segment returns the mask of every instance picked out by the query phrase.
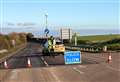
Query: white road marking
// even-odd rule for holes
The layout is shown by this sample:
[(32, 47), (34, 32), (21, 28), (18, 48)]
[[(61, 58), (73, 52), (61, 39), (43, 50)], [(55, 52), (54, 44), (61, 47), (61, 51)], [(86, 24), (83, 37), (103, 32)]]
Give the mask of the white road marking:
[(44, 60), (44, 64), (47, 66), (50, 66), (48, 64), (42, 56), (41, 58), (43, 62)]
[(75, 67), (73, 67), (73, 70), (80, 73), (80, 74), (84, 74), (85, 73), (81, 71)]
[(86, 66), (80, 65), (78, 66), (81, 68), (86, 68)]
[(17, 79), (18, 77), (18, 72), (20, 71), (13, 70), (11, 73), (10, 79), (13, 80)]
[(120, 69), (119, 68), (117, 69), (110, 66), (106, 65), (106, 67), (112, 70), (120, 72)]
[(56, 81), (54, 82), (61, 82), (58, 77), (57, 77), (53, 71), (55, 69), (51, 69), (51, 71), (50, 72), (55, 79)]
[(44, 62), (46, 66), (49, 66), (47, 62), (45, 60)]
[(43, 59), (45, 58), (41, 57), (42, 60), (45, 60)]
[(59, 78), (52, 72), (51, 73), (55, 79), (57, 81), (55, 82), (60, 82)]

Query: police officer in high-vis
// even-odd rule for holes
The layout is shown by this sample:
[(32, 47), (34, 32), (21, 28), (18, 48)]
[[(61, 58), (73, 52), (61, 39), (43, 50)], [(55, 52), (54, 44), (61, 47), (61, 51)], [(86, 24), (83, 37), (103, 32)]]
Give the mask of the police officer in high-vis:
[(54, 38), (52, 37), (54, 36), (50, 36), (50, 38), (48, 38), (48, 49), (50, 53), (51, 51), (52, 55), (54, 54), (52, 52), (54, 52), (55, 43), (56, 43)]
[(53, 38), (54, 40), (53, 36), (50, 36), (50, 38), (48, 38), (48, 49), (51, 50), (53, 49)]
[(48, 38), (48, 47), (49, 53), (51, 51), (52, 47), (52, 42), (50, 38)]

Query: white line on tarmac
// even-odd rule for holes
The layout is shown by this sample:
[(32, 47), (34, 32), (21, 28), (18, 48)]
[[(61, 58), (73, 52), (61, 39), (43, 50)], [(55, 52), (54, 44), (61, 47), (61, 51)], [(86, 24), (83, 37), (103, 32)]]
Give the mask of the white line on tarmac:
[(42, 60), (46, 66), (50, 66), (48, 64), (42, 56), (41, 58)]
[(41, 57), (42, 60), (45, 60), (43, 59), (45, 58)]
[(62, 82), (60, 80), (55, 74), (52, 70), (54, 70), (53, 68), (50, 72), (55, 79), (56, 81), (54, 82)]
[(55, 79), (57, 81), (55, 82), (60, 82), (60, 81), (56, 75), (52, 72), (51, 73)]
[(81, 71), (75, 67), (73, 67), (73, 70), (81, 74), (83, 74), (85, 73)]
[(117, 69), (110, 66), (106, 65), (106, 67), (112, 70), (120, 72), (120, 69), (119, 68)]
[(10, 79), (13, 80), (17, 79), (18, 77), (18, 72), (20, 71), (13, 70), (11, 73)]
[(86, 68), (86, 66), (80, 65), (78, 66), (81, 68)]

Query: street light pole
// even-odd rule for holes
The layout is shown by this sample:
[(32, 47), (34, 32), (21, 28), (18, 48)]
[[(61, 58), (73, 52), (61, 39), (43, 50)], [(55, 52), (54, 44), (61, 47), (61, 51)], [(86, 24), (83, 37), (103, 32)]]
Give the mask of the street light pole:
[(46, 30), (47, 28), (48, 23), (47, 25), (48, 21), (47, 23), (48, 20), (47, 19), (48, 17), (48, 13), (45, 14), (46, 22)]
[(3, 0), (0, 1), (1, 5), (0, 3), (1, 6), (0, 7), (1, 16), (0, 14), (0, 22), (1, 20), (0, 25), (0, 34), (2, 34), (3, 21)]
[[(46, 13), (45, 16), (45, 23), (46, 25), (45, 30), (48, 29), (48, 19), (47, 21), (48, 17), (48, 13)], [(48, 33), (45, 33), (47, 38), (48, 34), (47, 36)]]

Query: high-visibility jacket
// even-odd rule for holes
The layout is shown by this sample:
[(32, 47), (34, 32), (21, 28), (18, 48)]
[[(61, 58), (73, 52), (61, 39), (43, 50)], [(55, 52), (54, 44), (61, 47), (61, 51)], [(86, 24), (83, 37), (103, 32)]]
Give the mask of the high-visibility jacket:
[(51, 49), (52, 49), (52, 45), (53, 47), (52, 42), (51, 40), (50, 40), (48, 40), (48, 48)]
[(55, 48), (56, 42), (55, 38), (53, 41), (53, 48)]

